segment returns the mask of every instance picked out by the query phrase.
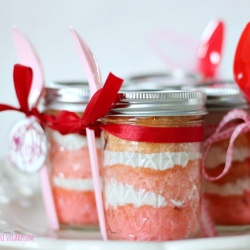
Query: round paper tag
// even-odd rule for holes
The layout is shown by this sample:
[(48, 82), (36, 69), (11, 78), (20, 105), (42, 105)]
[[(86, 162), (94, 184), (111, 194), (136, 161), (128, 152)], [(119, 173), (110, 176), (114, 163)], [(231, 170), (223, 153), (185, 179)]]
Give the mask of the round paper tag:
[(13, 128), (10, 135), (10, 147), (9, 149), (10, 159), (12, 163), (15, 167), (23, 172), (28, 173), (34, 173), (40, 170), (45, 162), (47, 155), (47, 142), (46, 137), (44, 131), (38, 122), (34, 117), (30, 117), (24, 119), (17, 122)]

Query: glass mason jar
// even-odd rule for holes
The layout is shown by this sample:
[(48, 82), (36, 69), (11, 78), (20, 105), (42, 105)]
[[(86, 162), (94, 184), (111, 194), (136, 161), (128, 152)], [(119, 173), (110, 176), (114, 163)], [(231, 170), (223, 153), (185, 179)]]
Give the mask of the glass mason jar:
[[(219, 231), (232, 231), (242, 229), (246, 226), (250, 225), (250, 133), (248, 132), (238, 136), (234, 144), (232, 163), (228, 172), (221, 178), (217, 180), (209, 180), (204, 178), (204, 192), (207, 205), (212, 218), (217, 226)], [(217, 84), (215, 82), (213, 87), (208, 87), (204, 89), (207, 95), (207, 106), (208, 114), (205, 121), (205, 139), (212, 135), (223, 117), (230, 111), (236, 108), (243, 109), (249, 113), (249, 107), (246, 101), (240, 91), (234, 83), (229, 84), (225, 83)], [(226, 155), (230, 138), (223, 139), (212, 144), (208, 152), (205, 163), (205, 166), (207, 174), (214, 177), (219, 175), (223, 170), (225, 166)], [(237, 124), (237, 120), (236, 120), (230, 125)]]
[(127, 91), (119, 92), (117, 102), (109, 114), (102, 119), (102, 133), (104, 161), (102, 169), (103, 187), (103, 197), (108, 239), (151, 241), (158, 241), (182, 239), (195, 236), (199, 230), (200, 214), (201, 164), (201, 145), (203, 137), (203, 117), (205, 113), (204, 106), (205, 98), (204, 93), (195, 91)]
[[(96, 228), (98, 225), (98, 219), (94, 191), (90, 161), (86, 135), (84, 134), (69, 134), (63, 135), (52, 129), (46, 128), (46, 133), (49, 146), (49, 150), (47, 162), (50, 174), (55, 205), (59, 222), (62, 227), (85, 228)], [(44, 112), (56, 115), (59, 111), (64, 110), (72, 111), (81, 116), (90, 98), (90, 93), (87, 83), (60, 82), (53, 83), (46, 87), (44, 101)], [(100, 157), (101, 153), (100, 138), (100, 132), (97, 140), (97, 150), (99, 159), (99, 163), (101, 163)]]

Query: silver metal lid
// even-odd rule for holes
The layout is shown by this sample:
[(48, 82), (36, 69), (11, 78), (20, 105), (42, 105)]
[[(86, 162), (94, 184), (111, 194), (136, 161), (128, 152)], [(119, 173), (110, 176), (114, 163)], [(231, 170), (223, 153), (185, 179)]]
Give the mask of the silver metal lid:
[(216, 108), (214, 107), (222, 108), (243, 107), (248, 105), (247, 101), (235, 82), (231, 81), (215, 81), (213, 82), (212, 82), (208, 85), (204, 87), (199, 87), (198, 89), (203, 91), (205, 92), (207, 96), (207, 100), (206, 104), (208, 108), (211, 107)]
[(44, 100), (43, 104), (45, 108), (50, 109), (58, 109), (56, 110), (66, 109), (72, 111), (84, 111), (84, 109), (88, 102), (90, 98), (90, 92), (89, 87), (87, 82), (76, 82), (78, 81), (72, 82), (68, 81), (68, 82), (61, 81), (59, 82), (51, 82), (46, 86), (45, 91)]
[(129, 78), (125, 79), (125, 84), (123, 85), (123, 89), (130, 89), (134, 90), (138, 89), (145, 90), (152, 90), (157, 89), (159, 90), (171, 88), (172, 89), (181, 89), (183, 86), (188, 85), (194, 85), (201, 84), (202, 80), (202, 75), (201, 75), (197, 73), (180, 70), (172, 70), (174, 71), (162, 72), (156, 72), (152, 73), (140, 74), (128, 77)]
[(115, 115), (128, 116), (182, 116), (199, 115), (203, 115), (207, 113), (204, 107), (206, 100), (206, 96), (204, 92), (200, 91), (192, 91), (170, 90), (155, 90), (136, 91), (124, 90), (118, 93), (117, 101), (115, 105), (109, 113), (109, 116)]

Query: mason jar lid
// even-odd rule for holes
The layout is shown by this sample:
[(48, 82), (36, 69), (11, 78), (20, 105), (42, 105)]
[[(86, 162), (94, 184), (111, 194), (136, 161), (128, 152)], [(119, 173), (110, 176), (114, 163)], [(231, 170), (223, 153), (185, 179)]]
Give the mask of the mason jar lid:
[(202, 80), (202, 75), (199, 74), (194, 72), (181, 70), (171, 70), (173, 71), (161, 72), (157, 72), (142, 74), (134, 75), (127, 78), (123, 87), (123, 89), (139, 89), (152, 90), (156, 89), (160, 90), (169, 88), (173, 89), (179, 89), (186, 85), (194, 85), (201, 84)]
[(85, 107), (87, 104), (90, 98), (90, 92), (89, 87), (87, 82), (59, 81), (61, 82), (51, 82), (47, 85), (45, 89), (44, 100), (43, 104), (45, 109), (53, 109), (60, 110), (65, 109), (71, 111), (84, 111)]
[(207, 100), (206, 105), (209, 109), (209, 107), (218, 108), (224, 108), (243, 107), (247, 107), (248, 103), (241, 91), (238, 87), (235, 82), (231, 81), (216, 81), (212, 82), (208, 85), (204, 87), (199, 87), (198, 89), (203, 91), (205, 92), (207, 96)]
[(182, 116), (199, 115), (203, 115), (207, 113), (204, 107), (206, 99), (205, 92), (199, 91), (165, 90), (145, 90), (141, 91), (123, 90), (118, 93), (117, 100), (114, 106), (109, 113), (108, 116), (116, 115), (123, 116)]

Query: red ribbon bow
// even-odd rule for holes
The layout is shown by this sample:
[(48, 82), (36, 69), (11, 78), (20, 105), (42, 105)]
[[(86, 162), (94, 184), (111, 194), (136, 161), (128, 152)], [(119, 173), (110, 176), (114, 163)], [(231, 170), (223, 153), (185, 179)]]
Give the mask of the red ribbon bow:
[(30, 92), (32, 84), (33, 74), (32, 69), (29, 67), (24, 66), (19, 64), (15, 64), (14, 67), (13, 74), (14, 84), (16, 95), (20, 105), (20, 108), (15, 107), (10, 105), (2, 104), (0, 104), (0, 111), (4, 111), (11, 110), (22, 112), (27, 116), (33, 115), (41, 121), (42, 116), (39, 113), (36, 107), (32, 107), (30, 108), (28, 103), (28, 99)]
[(4, 111), (11, 110), (22, 112), (27, 116), (34, 116), (38, 119), (40, 123), (58, 131), (63, 134), (74, 133), (84, 133), (87, 127), (91, 128), (95, 128), (95, 123), (98, 119), (107, 114), (113, 103), (115, 102), (117, 94), (122, 84), (123, 80), (110, 73), (103, 87), (96, 92), (91, 99), (84, 112), (82, 118), (73, 112), (67, 111), (62, 111), (56, 116), (45, 114), (39, 112), (36, 107), (29, 107), (28, 100), (32, 84), (33, 73), (31, 68), (18, 64), (14, 65), (13, 77), (16, 94), (18, 99), (20, 106), (19, 108), (9, 105), (4, 104), (0, 104), (0, 111)]
[(123, 80), (110, 73), (103, 87), (96, 92), (92, 97), (87, 106), (81, 118), (73, 112), (67, 111), (62, 111), (55, 117), (48, 117), (46, 125), (49, 127), (58, 131), (62, 134), (75, 133), (84, 133), (86, 128), (92, 128), (92, 129), (96, 128), (96, 121), (100, 118), (107, 114), (110, 109), (117, 98), (117, 94), (123, 82)]

